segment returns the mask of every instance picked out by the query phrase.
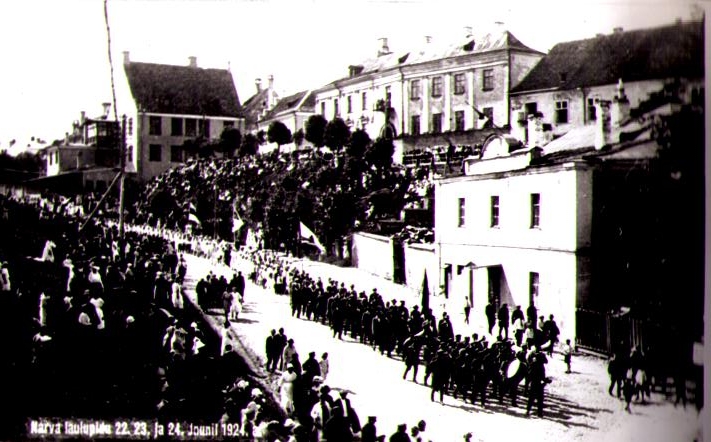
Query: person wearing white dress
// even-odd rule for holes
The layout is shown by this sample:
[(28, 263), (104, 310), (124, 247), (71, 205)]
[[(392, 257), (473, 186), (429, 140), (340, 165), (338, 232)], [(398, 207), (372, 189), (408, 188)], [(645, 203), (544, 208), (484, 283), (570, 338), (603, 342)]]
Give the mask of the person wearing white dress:
[(297, 378), (297, 374), (295, 373), (293, 365), (289, 364), (286, 371), (282, 373), (279, 383), (280, 389), (280, 403), (282, 407), (288, 414), (292, 414), (294, 411), (293, 399), (294, 401), (294, 382)]
[(325, 382), (326, 379), (329, 371), (329, 367), (328, 354), (326, 351), (322, 356), (321, 361), (320, 359), (319, 364), (321, 375), (321, 376)]

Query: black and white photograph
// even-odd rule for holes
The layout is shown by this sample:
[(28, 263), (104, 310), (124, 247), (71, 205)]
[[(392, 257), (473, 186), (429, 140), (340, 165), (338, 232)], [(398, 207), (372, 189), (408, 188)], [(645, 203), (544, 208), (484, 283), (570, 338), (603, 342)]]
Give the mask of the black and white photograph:
[(0, 237), (0, 440), (124, 440), (286, 442), (496, 442), (500, 441), (711, 442), (710, 291), (708, 209), (710, 150), (705, 71), (711, 68), (709, 2), (688, 0), (502, 0), (495, 2), (443, 0), (11, 0), (0, 2)]

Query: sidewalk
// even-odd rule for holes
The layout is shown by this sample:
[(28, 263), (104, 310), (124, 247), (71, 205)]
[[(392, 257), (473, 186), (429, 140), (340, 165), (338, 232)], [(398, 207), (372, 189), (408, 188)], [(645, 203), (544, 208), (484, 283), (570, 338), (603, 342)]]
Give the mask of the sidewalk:
[[(379, 434), (391, 435), (402, 422), (412, 426), (422, 418), (428, 423), (424, 439), (438, 442), (461, 441), (465, 432), (473, 432), (475, 441), (492, 441), (525, 439), (535, 441), (605, 440), (646, 441), (681, 441), (692, 440), (696, 426), (697, 414), (691, 407), (684, 411), (655, 394), (648, 405), (633, 404), (631, 415), (623, 411), (623, 403), (607, 394), (608, 379), (604, 362), (595, 357), (577, 356), (573, 359), (573, 374), (566, 375), (564, 363), (559, 355), (554, 355), (546, 367), (547, 375), (554, 379), (546, 390), (545, 418), (525, 418), (525, 398), (521, 398), (518, 409), (491, 400), (484, 408), (445, 396), (444, 404), (430, 402), (430, 389), (421, 385), (425, 370), (421, 366), (417, 384), (402, 379), (404, 365), (401, 361), (387, 358), (368, 347), (347, 339), (341, 341), (334, 339), (328, 326), (291, 317), (288, 296), (277, 295), (247, 282), (244, 310), (231, 330), (246, 348), (255, 365), (264, 364), (264, 342), (270, 330), (284, 327), (288, 337), (292, 338), (303, 362), (313, 350), (319, 358), (322, 352), (328, 352), (332, 367), (326, 382), (331, 388), (349, 390), (352, 403), (364, 424), (369, 415), (377, 416)], [(341, 268), (321, 263), (303, 262), (303, 268), (315, 276), (330, 277), (368, 292), (375, 286), (385, 299), (405, 300), (409, 307), (420, 295), (411, 290), (352, 268)], [(195, 282), (211, 270), (218, 274), (231, 275), (232, 271), (224, 266), (213, 266), (205, 259), (187, 256), (189, 279)], [(456, 333), (462, 333), (463, 313), (451, 312)], [(248, 263), (238, 262), (235, 267), (247, 275), (250, 269)], [(189, 287), (185, 294), (195, 296)], [(430, 302), (435, 311), (436, 303)]]

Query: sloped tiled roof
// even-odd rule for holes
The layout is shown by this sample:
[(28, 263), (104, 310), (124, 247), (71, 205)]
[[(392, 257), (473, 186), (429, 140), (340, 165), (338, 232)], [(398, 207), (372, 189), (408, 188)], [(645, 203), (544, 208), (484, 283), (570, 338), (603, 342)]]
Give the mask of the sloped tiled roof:
[(467, 55), (483, 53), (499, 50), (515, 49), (538, 54), (541, 53), (525, 45), (506, 29), (494, 32), (477, 35), (454, 42), (439, 43), (435, 42), (429, 43), (423, 43), (421, 47), (367, 59), (351, 66), (358, 69), (357, 77), (404, 66), (409, 66), (432, 61)]
[(555, 88), (565, 90), (616, 83), (621, 77), (625, 82), (675, 77), (692, 78), (700, 78), (704, 76), (704, 35), (702, 22), (688, 22), (655, 28), (615, 33), (588, 39), (561, 43), (554, 46), (549, 52), (512, 91), (513, 93)]
[(314, 111), (315, 105), (315, 95), (309, 90), (307, 91), (302, 91), (284, 98), (279, 101), (275, 107), (268, 112), (262, 119), (267, 120), (272, 118), (282, 113), (298, 111)]
[(242, 111), (248, 127), (255, 124), (259, 119), (264, 109), (266, 109), (268, 100), (268, 89), (265, 88), (261, 90), (247, 100), (244, 104)]
[(221, 69), (206, 69), (197, 67), (181, 66), (136, 62), (130, 62), (124, 66), (132, 94), (138, 106), (147, 112), (231, 117), (242, 117), (242, 111), (240, 103), (231, 73), (227, 70)]

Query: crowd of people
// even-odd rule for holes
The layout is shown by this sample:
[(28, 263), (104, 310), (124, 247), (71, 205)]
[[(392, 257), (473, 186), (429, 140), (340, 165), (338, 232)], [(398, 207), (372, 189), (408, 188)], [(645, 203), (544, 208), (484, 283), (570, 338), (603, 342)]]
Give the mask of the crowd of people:
[[(526, 322), (536, 325), (531, 336), (523, 343), (520, 336), (508, 336), (509, 319), (507, 306), (503, 304), (499, 310), (499, 334), (490, 340), (475, 333), (470, 337), (456, 334), (446, 311), (438, 321), (429, 309), (422, 310), (416, 305), (409, 309), (403, 301), (385, 301), (375, 288), (369, 295), (331, 279), (327, 284), (293, 268), (290, 286), (292, 316), (328, 324), (332, 328), (334, 338), (343, 339), (344, 334), (390, 357), (400, 356), (405, 364), (404, 379), (412, 369), (412, 381), (417, 383), (420, 364), (425, 366), (422, 382), (426, 386), (431, 377), (431, 401), (438, 394), (441, 403), (444, 394), (451, 393), (455, 397), (460, 395), (473, 403), (478, 400), (485, 407), (488, 393), (502, 399), (508, 394), (513, 406), (517, 406), (517, 397), (520, 383), (528, 396), (527, 413), (535, 403), (538, 416), (543, 415), (543, 388), (550, 380), (546, 375), (545, 366), (556, 342), (558, 333), (553, 316), (539, 325), (535, 320), (535, 313)], [(566, 363), (570, 363), (571, 348), (569, 340), (563, 347)], [(512, 313), (518, 321), (518, 308)]]

